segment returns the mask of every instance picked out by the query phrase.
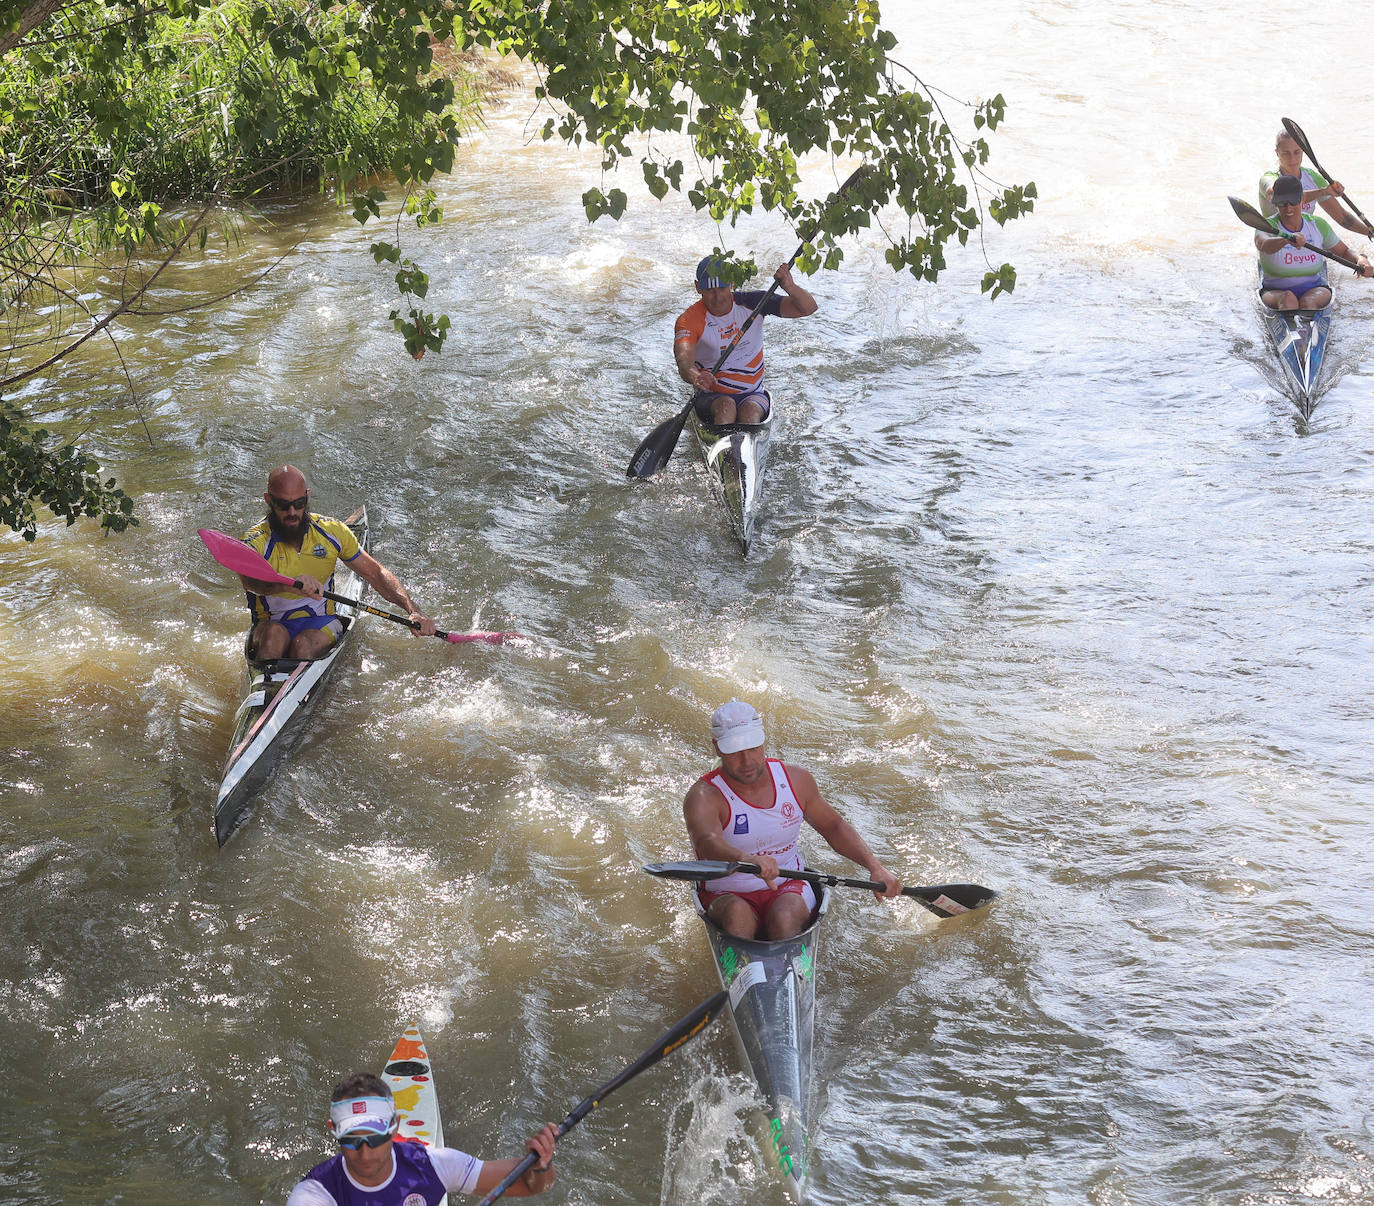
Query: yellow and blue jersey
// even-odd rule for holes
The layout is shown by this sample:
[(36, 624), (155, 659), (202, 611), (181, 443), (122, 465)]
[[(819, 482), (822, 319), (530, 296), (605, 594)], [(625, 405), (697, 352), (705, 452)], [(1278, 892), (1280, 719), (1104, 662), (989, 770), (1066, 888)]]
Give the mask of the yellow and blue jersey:
[[(266, 559), (277, 572), (293, 580), (309, 575), (321, 582), (327, 590), (332, 590), (334, 569), (338, 561), (352, 562), (362, 550), (353, 532), (342, 521), (312, 513), (299, 551), (289, 543), (278, 539), (266, 518), (246, 533), (242, 540)], [(247, 600), (255, 622), (268, 619), (280, 622), (303, 614), (332, 615), (336, 610), (334, 602), (311, 600), (288, 585), (282, 584), (267, 596), (248, 593)]]

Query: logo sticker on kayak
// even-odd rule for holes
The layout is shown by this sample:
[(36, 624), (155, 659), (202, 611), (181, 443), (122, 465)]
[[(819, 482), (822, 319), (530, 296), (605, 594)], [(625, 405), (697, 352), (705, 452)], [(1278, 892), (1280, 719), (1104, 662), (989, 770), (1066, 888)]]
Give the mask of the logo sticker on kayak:
[(753, 961), (744, 963), (729, 985), (730, 1002), (732, 1009), (737, 1007), (739, 1001), (751, 987), (766, 980), (766, 972), (762, 962)]
[(727, 985), (739, 971), (738, 956), (735, 947), (726, 947), (721, 954), (720, 963), (723, 976)]
[[(792, 1153), (789, 1146), (783, 1139), (783, 1124), (780, 1118), (775, 1117), (769, 1121), (769, 1133), (779, 1169), (789, 1176), (804, 1180), (806, 1174), (805, 1162), (802, 1153)], [(803, 1142), (807, 1141), (803, 1133)]]

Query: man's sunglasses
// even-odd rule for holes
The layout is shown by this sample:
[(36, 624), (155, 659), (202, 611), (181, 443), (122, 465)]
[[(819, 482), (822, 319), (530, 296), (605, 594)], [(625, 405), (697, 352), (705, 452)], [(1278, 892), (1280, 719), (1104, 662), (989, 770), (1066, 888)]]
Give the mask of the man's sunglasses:
[(340, 1147), (355, 1151), (360, 1149), (364, 1144), (371, 1149), (375, 1149), (392, 1140), (392, 1133), (374, 1134), (364, 1135), (352, 1135), (339, 1137), (337, 1141)]
[(308, 505), (309, 493), (296, 499), (288, 500), (269, 494), (269, 499), (274, 509), (283, 512), (294, 510), (305, 511)]

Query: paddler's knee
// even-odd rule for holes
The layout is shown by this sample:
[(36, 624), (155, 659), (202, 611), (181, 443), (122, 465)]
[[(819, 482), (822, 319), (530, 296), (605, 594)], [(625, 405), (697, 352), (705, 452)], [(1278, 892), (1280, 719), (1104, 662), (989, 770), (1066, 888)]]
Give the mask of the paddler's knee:
[(272, 621), (262, 621), (254, 627), (249, 643), (248, 656), (254, 660), (265, 661), (282, 658), (285, 654), (289, 643), (289, 635), (285, 627)]
[(336, 640), (330, 627), (320, 629), (307, 629), (297, 634), (290, 644), (290, 657), (303, 660), (314, 660), (324, 655)]
[(712, 422), (717, 425), (727, 424), (736, 422), (736, 406), (733, 399), (725, 395), (716, 395), (711, 407)]
[(793, 937), (804, 929), (810, 917), (810, 909), (803, 897), (794, 893), (781, 894), (775, 901), (766, 916), (766, 937), (773, 941)]
[(724, 894), (712, 902), (708, 909), (708, 913), (720, 928), (732, 936), (750, 939), (756, 937), (758, 922), (757, 916), (751, 906), (739, 897)]

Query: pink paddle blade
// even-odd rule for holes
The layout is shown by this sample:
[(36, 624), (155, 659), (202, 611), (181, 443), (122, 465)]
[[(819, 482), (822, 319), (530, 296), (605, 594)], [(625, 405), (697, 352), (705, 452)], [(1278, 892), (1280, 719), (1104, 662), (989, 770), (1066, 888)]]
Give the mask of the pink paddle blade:
[[(213, 529), (199, 529), (198, 534), (214, 558), (225, 568), (255, 580), (293, 585), (293, 580), (277, 572), (267, 560), (239, 540)], [(520, 638), (522, 634), (513, 632), (477, 631), (466, 633), (435, 633), (451, 643), (484, 642), (498, 644), (510, 639)], [(403, 624), (411, 624), (407, 618), (361, 604), (363, 610)], [(344, 602), (353, 602), (325, 591), (327, 597)]]
[(223, 566), (235, 572), (257, 580), (290, 584), (292, 580), (278, 573), (267, 560), (239, 540), (219, 531), (211, 529), (199, 529), (198, 534), (213, 557)]

